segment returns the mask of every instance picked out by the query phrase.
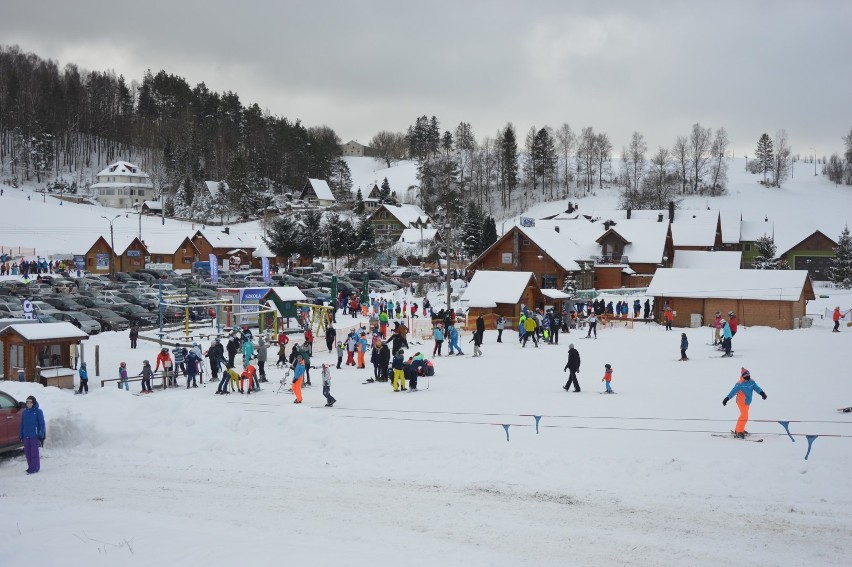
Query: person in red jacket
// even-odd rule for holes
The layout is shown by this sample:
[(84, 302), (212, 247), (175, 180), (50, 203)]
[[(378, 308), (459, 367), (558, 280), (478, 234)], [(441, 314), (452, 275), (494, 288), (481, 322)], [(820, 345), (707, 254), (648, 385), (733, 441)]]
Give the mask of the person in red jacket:
[(729, 316), (728, 323), (732, 336), (732, 337), (736, 335), (737, 330), (738, 326), (738, 321), (736, 315), (733, 311), (729, 311), (728, 316)]
[(170, 354), (168, 348), (164, 347), (157, 356), (154, 372), (158, 371), (162, 363), (163, 369), (166, 379), (164, 383), (167, 381), (169, 386), (177, 385), (175, 379), (174, 381), (173, 370), (174, 365)]
[(832, 332), (839, 332), (839, 327), (840, 321), (842, 317), (839, 306), (836, 306), (833, 314), (832, 318), (834, 322), (834, 326)]

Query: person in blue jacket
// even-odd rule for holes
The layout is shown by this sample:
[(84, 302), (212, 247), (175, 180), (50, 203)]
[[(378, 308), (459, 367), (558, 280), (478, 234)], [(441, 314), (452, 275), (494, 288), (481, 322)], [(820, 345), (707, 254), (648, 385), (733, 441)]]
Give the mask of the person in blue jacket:
[(242, 345), (243, 361), (243, 367), (247, 366), (250, 362), (254, 354), (254, 346), (250, 336), (244, 336)]
[(448, 330), (449, 332), (449, 355), (453, 355), (455, 350), (455, 354), (460, 355), (464, 355), (460, 347), (459, 342), (459, 334), (458, 330), (456, 326), (450, 326)]
[(24, 445), (24, 452), (28, 465), (27, 474), (39, 473), (40, 467), (39, 447), (43, 446), (46, 435), (46, 430), (44, 416), (35, 397), (29, 395), (26, 400), (26, 409), (23, 411), (20, 424), (19, 437)]
[(741, 377), (722, 402), (724, 407), (732, 397), (736, 396), (736, 401), (740, 411), (740, 415), (733, 433), (735, 437), (744, 438), (747, 433), (745, 429), (749, 416), (749, 407), (751, 403), (753, 392), (757, 392), (764, 400), (768, 399), (766, 393), (761, 389), (757, 383), (751, 380), (750, 373), (747, 369), (741, 367)]
[(89, 379), (87, 371), (86, 362), (81, 362), (79, 372), (80, 383), (79, 388), (77, 392), (79, 394), (88, 393), (88, 379)]
[(688, 340), (686, 333), (682, 333), (681, 337), (680, 346), (681, 356), (680, 361), (687, 361), (689, 360), (686, 354), (689, 345)]
[(732, 333), (729, 325), (725, 319), (721, 319), (722, 329), (722, 346), (725, 351), (724, 357), (732, 357)]

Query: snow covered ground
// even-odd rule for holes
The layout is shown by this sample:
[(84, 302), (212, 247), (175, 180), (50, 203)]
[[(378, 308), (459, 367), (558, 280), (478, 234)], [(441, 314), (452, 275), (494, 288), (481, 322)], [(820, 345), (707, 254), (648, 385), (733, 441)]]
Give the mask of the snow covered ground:
[[(40, 474), (26, 476), (23, 455), (0, 458), (0, 554), (4, 565), (214, 565), (300, 563), (319, 565), (847, 565), (852, 548), (852, 485), (852, 419), (835, 408), (852, 405), (852, 385), (844, 373), (852, 328), (831, 334), (829, 321), (817, 318), (813, 329), (789, 331), (742, 326), (734, 341), (737, 357), (725, 360), (709, 345), (710, 329), (688, 329), (690, 362), (677, 362), (680, 333), (652, 325), (601, 330), (597, 340), (562, 334), (559, 345), (521, 348), (510, 330), (497, 345), (495, 331), (487, 331), (483, 357), (436, 357), (436, 376), (421, 381), (419, 393), (394, 393), (386, 383), (362, 384), (371, 370), (333, 370), (334, 409), (324, 408), (318, 369), (300, 407), (289, 393), (274, 393), (284, 371), (272, 368), (265, 389), (256, 395), (215, 396), (211, 386), (134, 396), (92, 378), (93, 391), (87, 396), (10, 381), (0, 386), (20, 399), (34, 393), (46, 414), (48, 433)], [(749, 432), (767, 434), (762, 444), (710, 436), (732, 429), (738, 409), (720, 405), (744, 365), (769, 396), (753, 402)], [(143, 358), (154, 360), (157, 345), (140, 341), (139, 349), (130, 351), (126, 333), (104, 333), (86, 342), (91, 375), (93, 345), (100, 345), (101, 377), (115, 377), (120, 360), (137, 372)], [(581, 354), (581, 394), (564, 392), (567, 345), (573, 341)], [(852, 295), (819, 288), (807, 312), (821, 314), (826, 306), (852, 304)], [(792, 443), (776, 420), (789, 420), (794, 434), (818, 434), (807, 461), (807, 439), (797, 435)], [(605, 362), (614, 367), (613, 396), (599, 395)], [(313, 363), (335, 362), (319, 340)], [(468, 355), (473, 351), (467, 336), (460, 342)], [(411, 348), (431, 352), (429, 341)], [(341, 316), (340, 329), (356, 322)], [(538, 435), (532, 415), (542, 415)]]

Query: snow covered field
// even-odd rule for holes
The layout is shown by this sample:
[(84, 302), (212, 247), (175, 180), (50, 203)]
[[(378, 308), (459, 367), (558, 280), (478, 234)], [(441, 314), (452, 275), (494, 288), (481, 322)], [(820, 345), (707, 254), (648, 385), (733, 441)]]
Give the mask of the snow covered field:
[[(211, 565), (303, 563), (325, 565), (847, 565), (852, 548), (852, 489), (847, 477), (852, 461), (852, 418), (834, 410), (852, 404), (852, 387), (844, 372), (852, 330), (831, 334), (829, 321), (817, 319), (812, 329), (791, 331), (742, 327), (734, 342), (737, 358), (722, 360), (708, 343), (710, 329), (688, 329), (690, 362), (677, 362), (680, 331), (668, 332), (656, 325), (600, 330), (598, 341), (562, 334), (559, 345), (520, 349), (514, 332), (505, 332), (503, 344), (495, 343), (496, 331), (487, 331), (482, 358), (444, 356), (435, 360), (436, 374), (415, 393), (394, 393), (387, 384), (361, 384), (371, 370), (333, 370), (334, 409), (324, 409), (318, 369), (300, 407), (292, 403), (292, 394), (275, 394), (282, 371), (271, 368), (266, 389), (255, 395), (215, 396), (211, 386), (134, 396), (92, 378), (93, 391), (87, 396), (15, 382), (0, 385), (19, 399), (36, 394), (46, 415), (48, 432), (40, 474), (27, 476), (22, 455), (0, 458), (0, 555), (6, 565)], [(769, 396), (753, 401), (749, 431), (767, 434), (762, 444), (709, 436), (731, 430), (738, 411), (720, 403), (737, 379), (744, 365)], [(86, 342), (91, 371), (92, 346), (101, 345), (101, 377), (114, 377), (119, 361), (126, 361), (132, 374), (157, 354), (156, 344), (141, 342), (138, 350), (129, 350), (126, 333), (105, 333)], [(564, 392), (567, 345), (573, 340), (582, 356), (581, 394)], [(852, 296), (818, 288), (825, 297), (808, 305), (809, 314), (852, 302)], [(790, 420), (793, 434), (818, 434), (807, 461), (804, 436), (792, 443), (776, 420)], [(613, 365), (615, 396), (599, 395), (605, 362)], [(336, 362), (319, 341), (313, 363)], [(460, 343), (468, 355), (473, 351), (466, 336)], [(411, 348), (432, 351), (432, 341)], [(532, 415), (542, 415), (537, 435)], [(341, 328), (355, 320), (340, 317)], [(510, 424), (508, 442), (502, 424)]]

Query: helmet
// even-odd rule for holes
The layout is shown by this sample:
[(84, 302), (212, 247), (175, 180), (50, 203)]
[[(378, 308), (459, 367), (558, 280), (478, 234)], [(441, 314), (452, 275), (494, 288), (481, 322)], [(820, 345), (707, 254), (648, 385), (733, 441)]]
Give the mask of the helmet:
[(144, 360), (142, 364), (146, 366), (151, 364), (150, 363), (148, 360)]
[(729, 311), (728, 313), (729, 317), (732, 317), (736, 314), (732, 311)]
[(163, 347), (161, 350), (161, 353), (166, 354), (168, 354), (168, 349), (167, 347)]
[(123, 368), (126, 367), (126, 362), (121, 362), (119, 366)]

